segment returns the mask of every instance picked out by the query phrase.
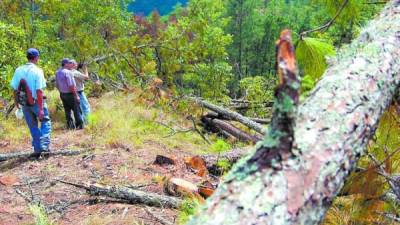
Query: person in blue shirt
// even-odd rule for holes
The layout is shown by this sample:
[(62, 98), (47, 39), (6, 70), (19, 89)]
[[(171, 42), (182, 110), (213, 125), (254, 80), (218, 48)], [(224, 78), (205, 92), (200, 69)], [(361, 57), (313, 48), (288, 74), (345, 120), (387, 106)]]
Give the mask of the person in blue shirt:
[[(21, 108), (19, 97), (19, 91), (22, 83), (25, 83), (27, 87), (29, 97), (31, 97), (31, 104), (23, 104), (22, 109), (26, 123), (29, 128), (32, 138), (32, 145), (36, 156), (39, 157), (42, 152), (49, 151), (51, 127), (51, 122), (47, 106), (44, 100), (43, 92), (46, 85), (46, 81), (44, 77), (43, 70), (37, 66), (39, 58), (39, 51), (34, 48), (30, 48), (27, 52), (28, 63), (17, 68), (11, 81), (11, 86), (14, 91), (14, 98), (18, 109)], [(39, 122), (41, 122), (40, 128), (39, 126)]]

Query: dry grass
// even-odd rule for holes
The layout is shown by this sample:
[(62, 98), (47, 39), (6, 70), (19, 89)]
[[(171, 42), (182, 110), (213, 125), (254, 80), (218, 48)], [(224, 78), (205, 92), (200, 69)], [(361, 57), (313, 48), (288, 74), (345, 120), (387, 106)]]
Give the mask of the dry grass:
[(171, 135), (172, 130), (161, 124), (164, 124), (174, 129), (179, 130), (191, 128), (192, 124), (176, 113), (166, 112), (161, 108), (147, 108), (139, 103), (137, 99), (131, 95), (117, 94), (115, 95), (106, 95), (96, 103), (96, 109), (89, 119), (90, 124), (87, 128), (87, 132), (91, 137), (93, 142), (105, 146), (112, 147), (119, 146), (122, 148), (144, 148), (149, 142), (160, 145), (160, 149), (169, 148), (183, 150), (181, 151), (197, 153), (207, 151), (210, 147), (195, 131), (187, 132), (181, 132)]

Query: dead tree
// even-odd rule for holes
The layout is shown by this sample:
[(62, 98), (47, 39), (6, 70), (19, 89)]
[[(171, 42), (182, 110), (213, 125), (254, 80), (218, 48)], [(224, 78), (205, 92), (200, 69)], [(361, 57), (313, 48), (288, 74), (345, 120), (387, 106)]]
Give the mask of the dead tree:
[(355, 166), (358, 159), (364, 152), (368, 141), (375, 132), (380, 118), (393, 99), (394, 93), (400, 89), (400, 0), (392, 0), (377, 19), (371, 21), (361, 34), (351, 45), (340, 51), (310, 95), (299, 107), (295, 121), (294, 138), (290, 151), (273, 150), (277, 153), (267, 151), (276, 144), (268, 134), (257, 146), (253, 152), (239, 161), (225, 178), (216, 191), (208, 200), (200, 213), (188, 223), (192, 225), (199, 224), (316, 224), (320, 222), (329, 206), (343, 185), (346, 178)]

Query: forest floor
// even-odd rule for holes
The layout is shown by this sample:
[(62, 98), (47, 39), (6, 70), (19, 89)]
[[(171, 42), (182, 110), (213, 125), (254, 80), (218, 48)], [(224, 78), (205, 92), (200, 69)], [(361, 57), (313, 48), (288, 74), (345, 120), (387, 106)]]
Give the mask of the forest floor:
[[(59, 156), (38, 160), (16, 160), (0, 163), (0, 224), (34, 224), (38, 216), (33, 213), (32, 204), (21, 196), (17, 191), (25, 193), (29, 198), (33, 197), (47, 207), (65, 205), (69, 202), (78, 201), (59, 212), (53, 212), (48, 215), (49, 220), (55, 224), (160, 224), (150, 211), (176, 224), (179, 211), (165, 208), (149, 208), (142, 205), (137, 205), (107, 202), (103, 203), (94, 201), (89, 204), (88, 200), (97, 198), (89, 196), (84, 190), (55, 181), (59, 179), (72, 182), (88, 184), (131, 186), (144, 184), (139, 190), (156, 193), (163, 194), (162, 180), (167, 176), (182, 178), (195, 183), (201, 182), (203, 178), (197, 176), (188, 170), (183, 161), (184, 157), (208, 152), (213, 146), (208, 144), (195, 131), (172, 133), (168, 125), (177, 130), (191, 128), (191, 122), (177, 114), (164, 113), (162, 109), (140, 106), (136, 98), (131, 95), (118, 95), (110, 94), (100, 99), (90, 99), (94, 113), (91, 123), (85, 130), (71, 131), (64, 129), (63, 114), (59, 107), (59, 102), (55, 99), (49, 104), (53, 125), (51, 149), (94, 149), (84, 154), (75, 156)], [(0, 125), (0, 153), (4, 153), (20, 151), (31, 151), (30, 138), (27, 128), (23, 121), (12, 119), (6, 120), (2, 119)], [(177, 159), (178, 164), (163, 167), (153, 164), (155, 157), (159, 154)], [(55, 92), (49, 95), (57, 99)]]

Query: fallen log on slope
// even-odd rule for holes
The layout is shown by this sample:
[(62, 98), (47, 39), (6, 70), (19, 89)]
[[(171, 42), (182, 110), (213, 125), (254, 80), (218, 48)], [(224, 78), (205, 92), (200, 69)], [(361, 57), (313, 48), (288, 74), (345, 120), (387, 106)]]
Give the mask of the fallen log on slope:
[(252, 108), (271, 108), (272, 110), (273, 102), (274, 101), (266, 101), (262, 102), (250, 101), (246, 100), (232, 99), (230, 103), (229, 102), (228, 107), (237, 110), (246, 110)]
[[(214, 119), (228, 120), (232, 120), (232, 119), (223, 115), (221, 115), (215, 112), (209, 112), (204, 116), (206, 117)], [(257, 123), (262, 124), (269, 124), (271, 121), (271, 119), (261, 118), (247, 118)]]
[(73, 186), (78, 188), (85, 189), (87, 193), (93, 196), (103, 196), (117, 199), (126, 200), (133, 204), (142, 204), (150, 206), (169, 208), (177, 208), (181, 205), (182, 201), (181, 199), (175, 197), (165, 196), (153, 193), (143, 192), (145, 191), (134, 190), (129, 188), (116, 186), (106, 187), (95, 185), (90, 185), (88, 186), (81, 184), (70, 182), (58, 179), (58, 182)]
[(240, 140), (240, 141), (247, 142), (255, 143), (261, 139), (257, 137), (247, 133), (243, 131), (231, 124), (227, 122), (217, 119), (212, 119), (205, 117), (204, 117), (200, 120), (204, 123), (208, 125), (206, 126), (211, 126), (215, 127), (219, 130), (227, 133)]
[[(0, 162), (1, 162), (13, 159), (32, 158), (37, 157), (37, 155), (35, 153), (31, 152), (12, 152), (14, 153), (10, 153), (0, 154)], [(70, 156), (77, 155), (93, 150), (91, 149), (84, 149), (82, 150), (62, 150), (46, 152), (42, 152), (41, 155), (42, 156), (47, 157), (60, 155), (65, 156)]]
[(238, 113), (215, 105), (208, 102), (204, 100), (202, 100), (198, 98), (191, 98), (195, 103), (199, 105), (215, 112), (226, 117), (239, 122), (263, 135), (265, 134), (265, 131), (262, 125), (261, 125)]

